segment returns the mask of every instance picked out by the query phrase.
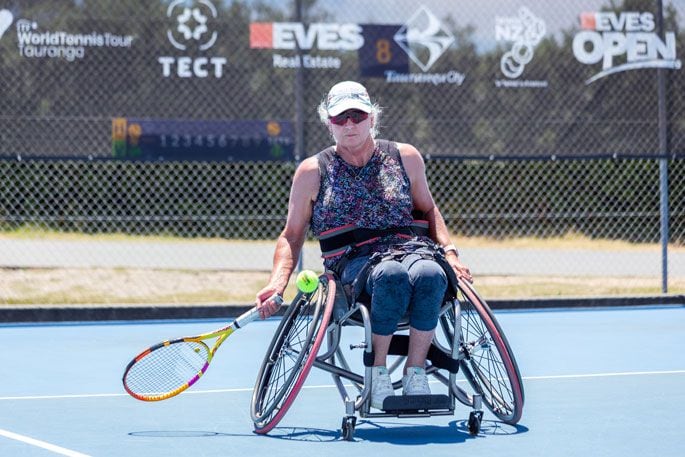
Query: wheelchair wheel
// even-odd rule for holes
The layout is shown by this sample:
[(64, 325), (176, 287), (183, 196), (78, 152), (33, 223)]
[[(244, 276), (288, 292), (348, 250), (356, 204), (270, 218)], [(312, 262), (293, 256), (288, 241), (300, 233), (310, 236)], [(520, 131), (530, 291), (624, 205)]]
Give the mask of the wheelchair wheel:
[[(460, 345), (466, 357), (460, 362), (460, 367), (465, 377), (475, 392), (482, 395), (483, 402), (492, 413), (505, 423), (516, 424), (521, 418), (524, 400), (524, 393), (520, 373), (512, 351), (506, 338), (487, 303), (480, 298), (472, 286), (460, 281), (457, 297), (461, 307), (460, 321), (461, 325), (461, 340)], [(450, 310), (445, 320), (454, 322), (454, 311)]]
[(251, 404), (251, 411), (256, 433), (265, 434), (274, 428), (284, 416), (299, 392), (313, 364), (325, 335), (332, 311), (335, 294), (335, 282), (332, 277), (322, 276), (318, 290), (310, 294), (298, 293), (282, 319), (271, 342), (259, 372), (253, 393)]

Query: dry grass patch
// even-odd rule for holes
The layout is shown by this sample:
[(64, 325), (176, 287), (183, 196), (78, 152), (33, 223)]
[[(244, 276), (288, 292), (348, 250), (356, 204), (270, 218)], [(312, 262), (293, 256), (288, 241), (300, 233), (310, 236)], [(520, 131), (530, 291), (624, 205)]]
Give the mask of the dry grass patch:
[[(207, 303), (248, 304), (253, 302), (256, 292), (268, 282), (269, 274), (265, 272), (251, 272), (93, 268), (89, 269), (0, 269), (0, 305), (50, 304), (54, 305), (107, 304), (174, 304)], [(575, 277), (483, 276), (476, 278), (476, 287), (486, 299), (506, 298), (608, 296), (630, 296), (652, 294), (660, 294), (660, 278), (605, 277), (599, 278)], [(669, 285), (671, 293), (685, 294), (685, 278), (673, 278)], [(285, 298), (291, 299), (295, 294), (294, 280), (292, 280)]]

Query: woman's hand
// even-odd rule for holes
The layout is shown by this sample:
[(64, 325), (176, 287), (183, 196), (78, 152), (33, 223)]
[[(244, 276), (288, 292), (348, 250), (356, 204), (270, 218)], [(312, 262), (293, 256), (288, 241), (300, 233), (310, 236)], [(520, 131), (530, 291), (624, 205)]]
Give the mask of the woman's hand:
[(282, 303), (282, 300), (278, 300), (274, 297), (278, 297), (282, 296), (282, 291), (277, 290), (275, 287), (268, 285), (257, 293), (255, 302), (260, 314), (261, 319), (265, 319), (275, 314), (279, 309)]
[(473, 276), (472, 276), (469, 268), (460, 261), (458, 256), (456, 252), (452, 251), (448, 251), (446, 255), (446, 259), (451, 266), (454, 270), (458, 278), (466, 281), (473, 284)]

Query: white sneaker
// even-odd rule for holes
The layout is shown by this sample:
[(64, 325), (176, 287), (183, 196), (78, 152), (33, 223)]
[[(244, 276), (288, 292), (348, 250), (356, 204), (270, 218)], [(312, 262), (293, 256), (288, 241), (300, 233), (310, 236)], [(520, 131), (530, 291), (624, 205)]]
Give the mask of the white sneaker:
[(402, 379), (403, 395), (430, 395), (431, 393), (427, 376), (423, 368), (415, 367), (407, 367), (407, 374)]
[(387, 369), (385, 366), (373, 366), (372, 371), (371, 402), (371, 406), (382, 411), (383, 402), (387, 396), (394, 396), (394, 388), (393, 390), (391, 379)]

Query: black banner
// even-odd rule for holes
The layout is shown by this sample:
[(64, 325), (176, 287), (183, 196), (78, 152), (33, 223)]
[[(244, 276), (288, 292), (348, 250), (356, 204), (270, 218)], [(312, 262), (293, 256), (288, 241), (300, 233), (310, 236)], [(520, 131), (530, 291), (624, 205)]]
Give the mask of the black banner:
[[(532, 2), (522, 4), (494, 1), (477, 2), (377, 0), (360, 9), (354, 1), (308, 2), (298, 21), (285, 1), (258, 8), (251, 2), (220, 2), (216, 0), (84, 2), (0, 2), (0, 159), (77, 158), (125, 160), (292, 160), (296, 140), (305, 155), (313, 154), (331, 144), (329, 133), (319, 120), (316, 108), (333, 84), (344, 79), (360, 80), (383, 109), (379, 135), (416, 145), (423, 154), (433, 157), (525, 158), (600, 157), (677, 157), (685, 154), (685, 80), (681, 63), (685, 46), (685, 0), (655, 0)], [(112, 119), (126, 120), (124, 140), (112, 142)]]

